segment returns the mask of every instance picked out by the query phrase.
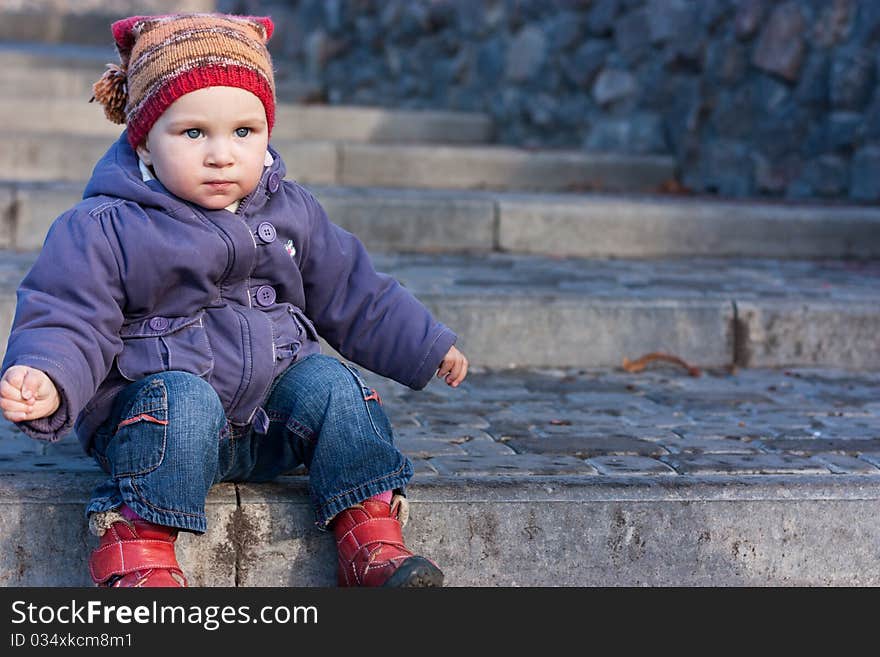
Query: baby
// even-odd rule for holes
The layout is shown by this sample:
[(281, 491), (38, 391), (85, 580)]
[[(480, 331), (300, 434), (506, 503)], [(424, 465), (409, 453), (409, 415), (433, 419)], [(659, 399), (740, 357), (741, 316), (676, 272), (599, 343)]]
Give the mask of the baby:
[(95, 84), (95, 96), (111, 120), (126, 124), (126, 131), (97, 164), (80, 203), (56, 219), (35, 264), (20, 285), (15, 319), (2, 368), (0, 406), (5, 416), (33, 438), (56, 441), (71, 429), (109, 477), (95, 489), (86, 511), (91, 530), (102, 538), (89, 560), (91, 578), (100, 586), (186, 586), (173, 546), (179, 531), (206, 532), (205, 498), (213, 483), (266, 480), (305, 464), (318, 528), (332, 530), (337, 541), (339, 585), (440, 586), (444, 577), (436, 563), (407, 549), (400, 530), (409, 513), (404, 490), (413, 473), (411, 462), (394, 446), (391, 427), (378, 397), (354, 367), (320, 353), (319, 334), (349, 360), (415, 389), (423, 388), (435, 373), (455, 388), (465, 379), (469, 361), (454, 345), (457, 337), (393, 278), (376, 272), (360, 240), (330, 222), (313, 195), (285, 177), (284, 163), (269, 143), (275, 112), (273, 69), (266, 44), (274, 29), (270, 19), (217, 14), (178, 14), (124, 19), (111, 26), (121, 60)]

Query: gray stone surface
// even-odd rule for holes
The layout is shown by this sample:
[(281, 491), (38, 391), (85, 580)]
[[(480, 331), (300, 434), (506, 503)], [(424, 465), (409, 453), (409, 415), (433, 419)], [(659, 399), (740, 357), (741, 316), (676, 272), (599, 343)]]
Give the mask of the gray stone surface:
[(80, 182), (54, 183), (42, 183), (18, 184), (14, 188), (16, 203), (14, 220), (11, 224), (12, 241), (11, 246), (18, 250), (33, 251), (40, 249), (51, 224), (56, 218), (81, 200), (84, 185)]
[[(872, 0), (748, 2), (676, 0), (619, 2), (531, 3), (438, 3), (427, 0), (390, 0), (379, 10), (323, 0), (247, 0), (247, 11), (272, 15), (279, 27), (269, 44), (274, 59), (278, 98), (313, 104), (463, 111), (491, 115), (496, 140), (506, 145), (612, 151), (616, 153), (655, 152), (675, 157), (677, 185), (700, 193), (869, 200), (854, 152), (877, 141), (866, 132), (877, 74), (873, 43), (878, 15)], [(74, 94), (85, 102), (91, 95), (90, 85), (113, 55), (107, 47), (112, 9), (68, 12), (9, 9), (5, 6), (0, 37), (33, 42), (16, 46), (18, 59), (28, 50), (34, 67), (0, 64), (0, 84), (25, 97)], [(405, 123), (345, 121), (345, 138), (411, 138)], [(457, 124), (442, 129), (449, 142), (463, 140), (466, 131)], [(242, 2), (221, 0), (227, 11), (242, 11)], [(59, 59), (70, 69), (69, 75), (58, 66)], [(861, 125), (854, 118), (868, 113)]]
[[(831, 369), (747, 370), (690, 377), (663, 365), (633, 375), (616, 369), (473, 371), (459, 390), (435, 381), (419, 393), (366, 372), (367, 383), (377, 388), (392, 417), (402, 417), (399, 445), (415, 459), (416, 475), (409, 489), (413, 517), (404, 531), (408, 544), (442, 564), (450, 586), (734, 585), (878, 585), (873, 547), (880, 538), (873, 510), (880, 499), (880, 402), (880, 375)], [(104, 476), (70, 436), (55, 444), (37, 443), (0, 421), (0, 585), (88, 586), (86, 560), (97, 539), (86, 534), (83, 510), (90, 491)], [(308, 500), (305, 472), (263, 484), (223, 484), (213, 488), (208, 501), (209, 530), (206, 536), (182, 535), (178, 554), (191, 583), (206, 586), (332, 586), (336, 580), (332, 536), (315, 528)], [(620, 440), (591, 440), (589, 459), (511, 449), (500, 440), (506, 435), (539, 436), (550, 431), (574, 444), (578, 435), (600, 434), (614, 417), (623, 432), (634, 431), (627, 408), (640, 408), (645, 422), (678, 414), (682, 426), (659, 443), (649, 432), (632, 434), (635, 440), (677, 450), (657, 457), (620, 452)], [(773, 427), (797, 424), (855, 432), (874, 426), (873, 438), (821, 440), (823, 450), (804, 457), (795, 443), (751, 438), (783, 434)], [(741, 444), (744, 451), (704, 449), (709, 442)], [(455, 423), (461, 415), (483, 417), (482, 428)], [(859, 442), (870, 451), (854, 453), (848, 445)]]
[[(879, 269), (874, 261), (759, 260), (695, 258), (661, 260), (559, 259), (495, 254), (480, 256), (374, 254), (375, 267), (396, 277), (460, 335), (460, 344), (478, 367), (620, 366), (624, 357), (633, 360), (651, 352), (665, 352), (700, 367), (745, 366), (839, 366), (857, 370), (877, 369), (876, 333), (880, 316), (875, 305)], [(6, 268), (0, 268), (0, 288), (11, 322), (15, 290), (34, 255), (6, 253)], [(676, 417), (666, 418), (665, 426), (674, 426)]]
[(331, 220), (360, 237), (368, 249), (381, 251), (462, 252), (472, 251), (483, 252), (494, 250), (496, 205), (490, 197), (469, 197), (451, 192), (436, 192), (432, 190), (363, 190), (337, 188), (314, 190)]
[(644, 257), (706, 254), (711, 255), (759, 257), (817, 257), (874, 256), (880, 251), (880, 212), (870, 207), (744, 204), (650, 197), (583, 196), (579, 197), (510, 195), (499, 197), (499, 240), (501, 249), (517, 252), (593, 257), (601, 256)]
[[(514, 148), (340, 143), (279, 138), (272, 143), (285, 160), (289, 177), (305, 183), (446, 189), (516, 189), (553, 191), (601, 189), (611, 191), (652, 191), (671, 178), (673, 170), (672, 160), (665, 156), (590, 155), (577, 152), (530, 152)], [(7, 132), (1, 136), (7, 146), (0, 155), (0, 178), (15, 180), (47, 180), (84, 181), (113, 140), (105, 136)]]
[(762, 30), (753, 57), (753, 64), (765, 71), (779, 75), (789, 80), (797, 79), (805, 51), (805, 43), (803, 37), (805, 22), (801, 9), (796, 2), (786, 2), (773, 10), (767, 23)]
[(870, 369), (880, 369), (880, 353), (877, 349), (877, 338), (880, 320), (876, 312), (876, 303), (868, 300), (843, 304), (818, 300), (804, 300), (796, 302), (784, 299), (737, 302), (737, 320), (741, 327), (740, 354), (745, 355), (739, 362), (743, 365), (761, 367), (783, 366), (788, 363), (798, 363), (802, 365), (835, 363), (843, 367)]
[(0, 245), (4, 248), (8, 248), (12, 246), (13, 241), (12, 230), (13, 220), (17, 211), (15, 190), (11, 187), (8, 186), (4, 187), (0, 187)]
[[(872, 257), (880, 256), (880, 208), (833, 205), (791, 205), (675, 199), (659, 196), (575, 195), (388, 188), (355, 188), (309, 185), (333, 221), (359, 236), (371, 251), (438, 252), (503, 252), (576, 257), (670, 257), (700, 255), (714, 256), (805, 258)], [(7, 226), (12, 219), (11, 206), (15, 199), (15, 217), (11, 224), (10, 246), (23, 250), (39, 248), (52, 220), (81, 199), (83, 182), (9, 182), (0, 183), (0, 203)]]
[[(316, 140), (369, 142), (416, 142), (477, 143), (488, 141), (492, 130), (487, 116), (475, 113), (443, 111), (412, 111), (365, 107), (300, 105), (280, 103), (276, 106), (275, 124), (272, 133), (274, 139)], [(123, 127), (106, 120), (101, 104), (88, 102), (90, 96), (47, 95), (43, 97), (30, 97), (17, 91), (15, 96), (0, 99), (0, 121), (5, 127), (27, 132), (65, 132), (76, 135), (89, 134), (116, 138)], [(61, 75), (68, 69), (60, 62), (57, 69), (48, 69)], [(96, 80), (105, 68), (103, 64), (96, 67), (93, 76)]]
[(612, 191), (648, 191), (656, 189), (674, 175), (671, 158), (663, 156), (632, 156), (608, 154), (587, 154), (574, 151), (528, 151), (503, 147), (465, 148), (418, 146), (402, 146), (394, 148), (365, 144), (344, 144), (342, 148), (342, 165), (338, 183), (345, 185), (399, 186), (424, 188), (509, 189), (552, 191), (581, 191), (593, 189)]

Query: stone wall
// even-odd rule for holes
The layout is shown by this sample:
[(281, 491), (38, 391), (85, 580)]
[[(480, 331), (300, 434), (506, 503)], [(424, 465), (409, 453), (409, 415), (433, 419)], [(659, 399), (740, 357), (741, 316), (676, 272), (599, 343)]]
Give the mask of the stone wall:
[(725, 195), (880, 200), (880, 94), (877, 90), (880, 1), (868, 0), (218, 0), (221, 10), (271, 14), (279, 27), (272, 44), (280, 77), (299, 99), (354, 104), (484, 111), (494, 118), (500, 143), (634, 153), (674, 153), (680, 166), (680, 181), (686, 190)]

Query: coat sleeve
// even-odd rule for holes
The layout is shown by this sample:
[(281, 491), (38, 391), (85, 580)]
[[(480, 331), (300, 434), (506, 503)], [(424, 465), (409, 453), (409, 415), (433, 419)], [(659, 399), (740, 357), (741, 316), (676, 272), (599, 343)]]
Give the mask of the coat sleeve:
[(119, 333), (123, 318), (124, 297), (120, 280), (120, 270), (104, 222), (85, 211), (74, 209), (56, 219), (34, 264), (19, 286), (15, 316), (2, 367), (4, 372), (11, 365), (26, 365), (43, 371), (53, 380), (61, 399), (61, 407), (50, 417), (16, 424), (23, 432), (37, 439), (56, 441), (71, 429), (76, 418), (108, 373), (115, 357), (123, 349)]
[(303, 245), (300, 267), (303, 278), (307, 313), (324, 339), (344, 357), (377, 373), (395, 380), (414, 389), (421, 389), (428, 383), (457, 336), (447, 327), (434, 319), (430, 311), (393, 277), (376, 271), (364, 246), (357, 237), (331, 222), (317, 200), (306, 190), (299, 188), (305, 204), (308, 223), (307, 239)]

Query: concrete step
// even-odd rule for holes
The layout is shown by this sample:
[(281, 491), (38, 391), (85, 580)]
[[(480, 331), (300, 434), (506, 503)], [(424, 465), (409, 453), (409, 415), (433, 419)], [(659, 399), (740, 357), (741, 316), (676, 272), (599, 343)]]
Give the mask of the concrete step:
[[(413, 515), (404, 532), (408, 544), (441, 564), (450, 586), (589, 586), (644, 585), (701, 586), (880, 585), (876, 556), (880, 527), (875, 520), (880, 488), (880, 372), (858, 374), (834, 369), (713, 371), (696, 378), (662, 366), (633, 375), (615, 369), (474, 371), (458, 390), (434, 381), (424, 391), (414, 392), (369, 373), (366, 379), (378, 390), (394, 427), (398, 446), (413, 460), (416, 474), (408, 490)], [(86, 532), (83, 511), (93, 487), (105, 477), (70, 436), (50, 446), (25, 438), (11, 425), (0, 420), (0, 586), (87, 586), (87, 556), (98, 541)], [(267, 484), (222, 484), (212, 488), (207, 505), (209, 531), (203, 536), (181, 535), (177, 554), (192, 584), (200, 586), (333, 586), (335, 562), (332, 537), (315, 529), (307, 495), (307, 477), (300, 471)]]
[[(107, 62), (118, 62), (118, 56), (113, 46), (109, 31), (110, 20), (100, 26), (98, 45), (17, 41), (0, 41), (0, 89), (8, 90), (6, 96), (29, 100), (71, 100), (80, 102), (88, 100), (92, 95), (92, 85), (104, 71)], [(314, 83), (297, 76), (292, 76), (282, 69), (275, 72), (276, 96), (279, 102), (295, 102), (314, 97), (319, 90)]]
[[(276, 108), (276, 124), (273, 131), (273, 139), (316, 140), (384, 143), (485, 143), (492, 137), (490, 119), (484, 114), (446, 111), (418, 111), (392, 110), (368, 107), (279, 104)], [(64, 134), (66, 139), (82, 135), (100, 136), (104, 143), (118, 137), (123, 127), (106, 120), (101, 105), (87, 102), (89, 96), (75, 99), (31, 98), (0, 98), (0, 122), (10, 130), (17, 131), (23, 135), (30, 132)], [(71, 145), (75, 147), (77, 143), (74, 138)]]
[[(106, 120), (101, 105), (88, 102), (92, 95), (92, 85), (104, 71), (106, 63), (117, 61), (118, 57), (112, 48), (86, 46), (0, 43), (0, 87), (4, 92), (0, 102), (0, 120), (10, 131), (64, 133), (68, 135), (98, 135), (114, 139), (122, 128)], [(286, 81), (279, 72), (277, 95), (279, 100), (274, 133), (275, 138), (334, 140), (338, 141), (484, 143), (492, 138), (492, 128), (490, 118), (483, 113), (434, 110), (396, 110), (370, 107), (303, 105), (289, 102), (296, 94), (296, 81)]]
[[(665, 352), (700, 367), (742, 366), (747, 367), (826, 366), (863, 370), (880, 369), (878, 287), (880, 280), (880, 261), (790, 260), (688, 258), (657, 260), (567, 259), (493, 254), (478, 256), (374, 255), (376, 268), (394, 275), (462, 337), (459, 343), (477, 367), (588, 367), (619, 366), (625, 357), (633, 360), (651, 352)], [(4, 344), (14, 311), (14, 291), (34, 256), (6, 252), (0, 271), (0, 339)]]
[[(577, 194), (529, 194), (525, 193), (311, 186), (333, 221), (359, 236), (370, 249), (392, 252), (459, 253), (486, 253), (494, 251), (525, 254), (589, 257), (682, 257), (687, 256), (795, 258), (880, 258), (880, 208), (868, 206), (773, 204), (765, 202), (736, 202), (663, 196)], [(0, 182), (0, 248), (39, 249), (52, 220), (81, 200), (82, 183), (67, 182), (23, 183)]]
[[(586, 153), (578, 151), (530, 151), (509, 147), (486, 146), (377, 144), (324, 141), (308, 141), (278, 138), (271, 141), (285, 160), (289, 177), (310, 184), (448, 189), (510, 189), (547, 192), (599, 190), (636, 192), (656, 190), (674, 176), (674, 161), (668, 157)], [(70, 135), (63, 132), (26, 133), (4, 130), (0, 134), (5, 147), (0, 153), (0, 179), (43, 181), (49, 180), (84, 181), (89, 178), (93, 165), (106, 152), (111, 140), (101, 135)]]
[(94, 45), (108, 42), (110, 22), (120, 18), (133, 15), (146, 15), (190, 11), (215, 11), (217, 6), (216, 0), (3, 0), (3, 19), (0, 23), (0, 41), (16, 41), (83, 44)]

